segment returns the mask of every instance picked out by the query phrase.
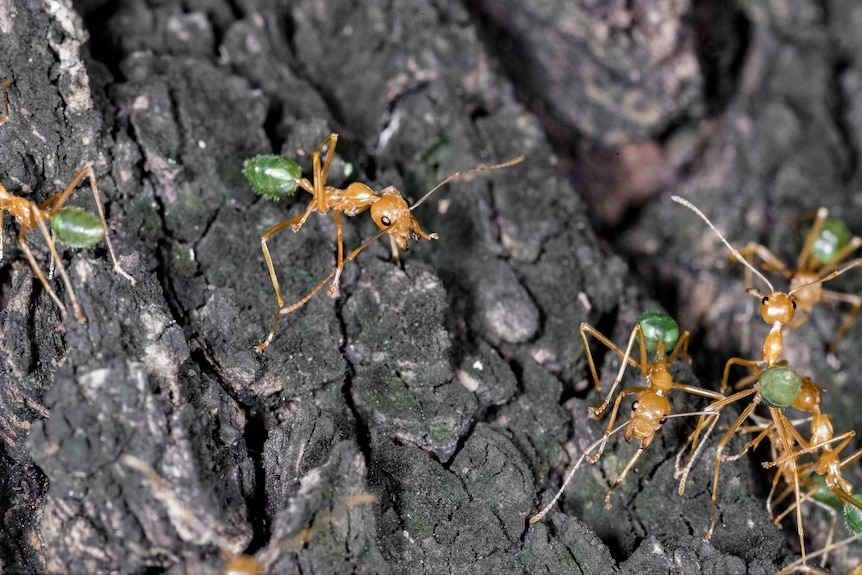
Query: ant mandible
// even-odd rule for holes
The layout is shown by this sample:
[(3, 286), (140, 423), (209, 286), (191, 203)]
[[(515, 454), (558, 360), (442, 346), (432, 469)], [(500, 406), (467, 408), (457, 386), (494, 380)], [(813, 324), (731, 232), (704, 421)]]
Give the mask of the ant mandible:
[[(332, 278), (332, 284), (327, 293), (333, 296), (337, 293), (343, 266), (373, 241), (385, 234), (389, 235), (394, 260), (398, 258), (398, 249), (407, 251), (409, 238), (437, 239), (437, 235), (425, 233), (411, 212), (442, 186), (464, 175), (511, 166), (522, 161), (523, 155), (499, 164), (482, 166), (450, 175), (410, 207), (397, 188), (389, 186), (377, 193), (362, 182), (351, 183), (344, 190), (326, 184), (338, 137), (337, 133), (330, 133), (312, 152), (312, 180), (301, 177), (301, 169), (294, 161), (277, 155), (256, 156), (245, 162), (244, 174), (255, 192), (267, 198), (277, 200), (293, 194), (298, 186), (312, 195), (312, 199), (304, 212), (271, 227), (261, 237), (261, 247), (277, 298), (278, 306), (269, 335), (256, 349), (259, 353), (268, 346), (274, 337), (279, 317), (301, 307)], [(316, 211), (322, 214), (332, 212), (337, 231), (337, 264), (332, 273), (309, 294), (291, 306), (285, 306), (267, 243), (272, 236), (289, 227), (298, 232), (310, 214)], [(382, 231), (345, 258), (341, 215), (354, 216), (370, 209), (372, 219)], [(321, 163), (321, 152), (327, 147), (325, 160)]]

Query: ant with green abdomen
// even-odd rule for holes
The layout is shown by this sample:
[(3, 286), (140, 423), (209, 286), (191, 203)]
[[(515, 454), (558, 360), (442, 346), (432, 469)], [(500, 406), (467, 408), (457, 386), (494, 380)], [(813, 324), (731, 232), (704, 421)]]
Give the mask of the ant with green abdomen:
[(738, 251), (749, 262), (755, 255), (761, 260), (764, 271), (776, 271), (789, 281), (790, 292), (795, 294), (798, 316), (787, 330), (792, 331), (806, 321), (815, 303), (845, 303), (851, 306), (829, 347), (829, 352), (834, 353), (837, 344), (851, 326), (862, 308), (862, 297), (855, 294), (847, 294), (823, 288), (822, 283), (835, 276), (830, 275), (857, 249), (862, 245), (862, 238), (851, 235), (841, 219), (828, 216), (828, 210), (822, 207), (817, 210), (812, 226), (805, 239), (794, 271), (765, 246), (752, 242)]
[[(53, 289), (37, 261), (27, 242), (28, 231), (39, 229), (47, 245), (68, 293), (78, 322), (85, 321), (67, 273), (55, 246), (55, 238), (73, 248), (92, 247), (104, 238), (114, 265), (112, 269), (135, 285), (136, 280), (121, 268), (115, 254), (109, 235), (96, 180), (92, 167), (88, 164), (79, 171), (63, 192), (52, 195), (39, 205), (27, 199), (12, 194), (0, 183), (0, 231), (6, 211), (16, 220), (19, 226), (18, 245), (47, 292), (60, 309), (62, 317), (61, 326), (65, 324), (67, 314), (65, 306)], [(63, 205), (86, 176), (89, 180), (98, 212), (98, 217), (81, 208)], [(0, 233), (0, 258), (2, 255), (2, 233)], [(52, 227), (50, 234), (46, 222)]]
[[(580, 327), (580, 334), (596, 389), (601, 399), (601, 386), (587, 337), (588, 333), (621, 358), (622, 363), (606, 400), (598, 407), (590, 408), (590, 414), (600, 418), (608, 406), (628, 366), (638, 368), (648, 385), (628, 387), (617, 393), (606, 430), (602, 438), (586, 449), (581, 459), (585, 457), (594, 463), (600, 458), (611, 435), (625, 427), (624, 438), (628, 441), (633, 437), (639, 441), (638, 449), (606, 493), (605, 506), (610, 508), (612, 492), (620, 485), (643, 452), (651, 445), (655, 435), (671, 415), (671, 409), (667, 395), (674, 389), (715, 400), (723, 399), (724, 395), (698, 387), (675, 382), (668, 368), (677, 358), (686, 356), (690, 334), (686, 330), (681, 337), (676, 321), (664, 313), (648, 312), (639, 316), (624, 351), (592, 326), (583, 322)], [(629, 421), (613, 429), (622, 399), (636, 393), (632, 408), (632, 414)], [(551, 509), (567, 486), (581, 460), (570, 471), (558, 493), (548, 506), (530, 519), (531, 524), (538, 521)], [(637, 361), (631, 355), (636, 340), (640, 355)], [(665, 350), (671, 348), (670, 355), (666, 357)], [(649, 354), (654, 354), (655, 359), (650, 360)]]
[[(393, 259), (398, 259), (398, 250), (407, 251), (409, 238), (436, 239), (438, 235), (425, 233), (411, 212), (442, 186), (465, 175), (507, 167), (522, 162), (524, 155), (499, 164), (484, 166), (454, 173), (442, 181), (410, 207), (397, 188), (389, 186), (377, 193), (362, 182), (353, 182), (344, 189), (326, 185), (338, 135), (332, 132), (312, 150), (312, 176), (310, 180), (301, 176), (301, 170), (296, 162), (282, 156), (272, 155), (257, 156), (245, 162), (244, 174), (255, 192), (269, 199), (278, 200), (293, 194), (298, 186), (312, 195), (312, 200), (303, 212), (268, 229), (261, 237), (261, 246), (278, 302), (278, 307), (268, 337), (256, 348), (259, 353), (268, 346), (274, 337), (279, 317), (301, 307), (331, 279), (333, 283), (327, 293), (334, 296), (337, 292), (343, 267), (351, 258), (344, 258), (343, 235), (341, 215), (354, 216), (369, 210), (375, 223), (381, 230), (372, 240), (364, 243), (350, 255), (354, 257), (375, 239), (385, 234), (389, 235)], [(267, 243), (272, 236), (289, 227), (296, 231), (300, 230), (311, 213), (315, 211), (324, 214), (332, 212), (337, 231), (337, 264), (332, 273), (309, 294), (294, 304), (285, 306)], [(321, 162), (321, 153), (326, 147), (326, 158)]]
[[(75, 176), (62, 193), (53, 194), (39, 205), (29, 200), (12, 194), (0, 183), (0, 260), (3, 254), (3, 241), (2, 226), (7, 211), (19, 224), (18, 245), (47, 292), (60, 309), (62, 318), (61, 327), (65, 325), (67, 313), (65, 306), (50, 285), (46, 276), (39, 265), (27, 242), (27, 233), (38, 228), (50, 251), (52, 258), (69, 294), (76, 317), (79, 322), (85, 321), (70, 281), (55, 246), (55, 238), (73, 248), (92, 247), (104, 238), (114, 265), (113, 270), (130, 281), (133, 286), (137, 281), (121, 268), (115, 254), (108, 231), (97, 183), (91, 165), (87, 164)], [(88, 177), (98, 212), (98, 217), (79, 207), (63, 206), (84, 178)], [(6, 114), (0, 121), (0, 126), (10, 118), (6, 89), (15, 79), (9, 78), (0, 85)], [(51, 226), (51, 234), (47, 228), (46, 221)]]
[[(727, 389), (731, 365), (747, 366), (754, 371), (754, 377), (744, 378), (744, 382), (757, 380), (752, 387), (735, 393), (706, 407), (704, 411), (718, 413), (732, 403), (751, 397), (751, 401), (730, 426), (716, 448), (712, 495), (712, 521), (705, 538), (711, 537), (717, 522), (717, 492), (720, 464), (725, 458), (721, 455), (734, 434), (743, 429), (742, 424), (761, 402), (768, 407), (774, 430), (769, 437), (775, 450), (782, 454), (794, 453), (794, 445), (808, 445), (782, 411), (796, 402), (803, 388), (803, 378), (779, 359), (783, 349), (783, 329), (793, 324), (797, 304), (795, 294), (815, 283), (820, 284), (862, 264), (862, 259), (854, 260), (840, 268), (818, 276), (811, 284), (803, 283), (786, 292), (777, 291), (766, 278), (731, 245), (704, 214), (695, 206), (683, 198), (672, 196), (672, 200), (692, 210), (714, 231), (736, 259), (765, 283), (770, 290), (767, 295), (752, 287), (745, 291), (760, 298), (760, 315), (771, 328), (763, 343), (760, 360), (750, 360), (736, 357), (728, 360), (725, 366), (720, 391)], [(686, 479), (695, 460), (718, 421), (716, 416), (709, 424), (702, 418), (677, 457), (677, 476), (680, 480), (679, 493), (683, 495)], [(782, 474), (790, 478), (796, 501), (797, 529), (803, 565), (806, 557), (801, 512), (800, 475), (795, 456), (782, 460)], [(690, 444), (692, 451), (689, 463), (682, 468), (680, 458)]]

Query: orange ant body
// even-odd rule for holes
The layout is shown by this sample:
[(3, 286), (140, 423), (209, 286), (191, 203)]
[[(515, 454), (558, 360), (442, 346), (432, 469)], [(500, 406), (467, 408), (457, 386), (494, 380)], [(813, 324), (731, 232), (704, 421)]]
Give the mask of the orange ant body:
[[(830, 416), (821, 412), (821, 388), (808, 378), (804, 378), (802, 391), (792, 406), (797, 409), (811, 413), (810, 436), (807, 441), (799, 436), (797, 443), (801, 448), (781, 455), (774, 460), (763, 464), (765, 468), (778, 467), (782, 471), (790, 459), (797, 459), (806, 454), (816, 455), (815, 459), (798, 467), (799, 474), (810, 488), (803, 499), (810, 499), (827, 509), (834, 516), (826, 546), (831, 544), (835, 527), (835, 510), (849, 505), (857, 509), (856, 513), (862, 514), (862, 504), (856, 499), (851, 483), (842, 476), (842, 469), (862, 458), (862, 448), (843, 458), (839, 455), (849, 444), (855, 435), (853, 430), (835, 436)], [(775, 520), (777, 525), (798, 503), (787, 507)], [(775, 497), (775, 504), (786, 496), (786, 492)], [(776, 477), (776, 482), (783, 474), (779, 473)]]
[[(715, 400), (723, 398), (721, 394), (709, 390), (674, 382), (668, 367), (679, 357), (686, 357), (690, 334), (686, 331), (680, 337), (678, 325), (671, 317), (661, 313), (645, 313), (639, 317), (630, 335), (626, 349), (622, 350), (595, 328), (583, 322), (580, 327), (580, 335), (598, 394), (601, 399), (601, 384), (586, 335), (590, 334), (622, 359), (620, 369), (610, 389), (607, 399), (598, 407), (590, 408), (590, 413), (598, 418), (602, 416), (622, 379), (627, 366), (638, 368), (647, 382), (647, 386), (635, 386), (623, 389), (616, 396), (607, 427), (602, 438), (586, 449), (581, 458), (568, 474), (562, 486), (549, 505), (530, 519), (531, 524), (538, 521), (552, 508), (567, 486), (584, 457), (595, 463), (600, 458), (611, 435), (625, 427), (624, 437), (627, 442), (633, 437), (639, 441), (639, 446), (606, 494), (605, 507), (610, 508), (612, 493), (623, 481), (642, 453), (651, 445), (656, 433), (671, 415), (670, 404), (666, 396), (675, 389)], [(619, 427), (613, 428), (622, 399), (631, 394), (636, 394), (630, 419)], [(640, 361), (634, 360), (631, 355), (636, 339), (639, 347)], [(665, 348), (672, 347), (672, 351), (666, 359)], [(648, 353), (655, 353), (655, 359), (650, 361)]]
[[(377, 193), (362, 182), (353, 182), (343, 190), (326, 184), (338, 136), (331, 132), (312, 152), (312, 180), (300, 177), (301, 171), (294, 161), (278, 156), (259, 156), (246, 161), (245, 174), (256, 193), (275, 200), (293, 193), (298, 186), (314, 196), (305, 211), (270, 228), (261, 237), (261, 246), (279, 305), (269, 335), (256, 349), (259, 353), (269, 345), (275, 334), (279, 316), (294, 311), (306, 303), (331, 279), (333, 283), (327, 292), (333, 296), (337, 293), (343, 266), (374, 240), (385, 234), (389, 235), (393, 257), (398, 260), (398, 249), (407, 251), (409, 238), (436, 239), (438, 235), (425, 233), (411, 212), (442, 186), (464, 175), (511, 166), (523, 160), (523, 156), (501, 163), (454, 173), (442, 181), (410, 207), (397, 188), (389, 186)], [(337, 231), (337, 264), (332, 273), (304, 298), (289, 306), (285, 306), (267, 243), (273, 235), (289, 227), (298, 232), (310, 214), (315, 211), (324, 214), (332, 212)], [(342, 221), (340, 215), (354, 216), (370, 209), (371, 217), (381, 230), (372, 240), (364, 243), (348, 257), (344, 257)], [(326, 159), (321, 163), (321, 151), (326, 147)]]
[[(736, 259), (757, 276), (769, 287), (769, 294), (764, 294), (754, 287), (745, 291), (760, 298), (760, 315), (771, 328), (763, 343), (760, 361), (733, 357), (726, 363), (721, 384), (721, 391), (727, 388), (730, 366), (735, 365), (748, 366), (754, 371), (754, 375), (741, 381), (740, 385), (756, 379), (753, 388), (740, 391), (708, 406), (704, 411), (717, 413), (730, 404), (753, 395), (750, 403), (736, 419), (722, 438), (716, 449), (712, 496), (712, 521), (705, 538), (711, 537), (717, 522), (717, 490), (720, 464), (723, 459), (722, 452), (734, 434), (743, 429), (742, 424), (760, 403), (767, 405), (773, 423), (769, 436), (775, 451), (781, 454), (792, 454), (794, 445), (808, 445), (784, 414), (783, 409), (794, 404), (803, 389), (803, 379), (779, 360), (783, 347), (783, 328), (793, 325), (797, 304), (795, 295), (814, 285), (818, 285), (862, 264), (862, 259), (853, 260), (839, 269), (830, 268), (817, 276), (811, 283), (797, 282), (788, 293), (775, 290), (767, 279), (731, 245), (704, 214), (691, 203), (677, 196), (672, 196), (672, 200), (692, 210), (714, 231)], [(795, 456), (781, 459), (782, 475), (790, 478), (795, 499), (797, 527), (803, 566), (807, 570), (801, 511), (800, 474)], [(679, 465), (680, 458), (686, 447), (677, 455), (677, 476), (681, 477), (679, 490), (683, 494), (686, 478), (698, 453), (705, 443), (717, 421), (717, 417), (712, 420), (699, 443), (697, 438), (707, 425), (703, 417), (685, 445), (692, 445), (692, 457), (684, 468)]]
[[(18, 245), (47, 292), (60, 309), (62, 317), (61, 327), (65, 325), (67, 313), (65, 306), (49, 284), (48, 279), (37, 262), (27, 242), (27, 233), (38, 228), (51, 253), (52, 260), (61, 276), (68, 292), (77, 320), (82, 323), (85, 319), (55, 245), (55, 237), (74, 248), (91, 247), (104, 238), (114, 265), (113, 270), (130, 281), (134, 285), (137, 281), (122, 269), (117, 260), (108, 231), (97, 183), (91, 165), (87, 164), (76, 175), (63, 192), (52, 195), (42, 203), (38, 205), (28, 199), (12, 194), (0, 183), (0, 259), (3, 253), (2, 223), (7, 211), (19, 224)], [(88, 177), (98, 212), (98, 218), (85, 210), (75, 207), (64, 207), (64, 204), (75, 190), (84, 177)], [(0, 85), (6, 114), (0, 121), (0, 126), (10, 118), (6, 89), (14, 81), (10, 77)], [(49, 235), (46, 222), (50, 223), (51, 231)]]

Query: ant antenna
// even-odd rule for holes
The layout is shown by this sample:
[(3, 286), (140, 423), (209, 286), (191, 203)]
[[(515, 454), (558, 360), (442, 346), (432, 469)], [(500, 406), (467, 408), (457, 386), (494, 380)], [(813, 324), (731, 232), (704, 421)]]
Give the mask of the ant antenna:
[[(749, 269), (769, 287), (770, 292), (775, 291), (772, 285), (762, 273), (761, 273), (742, 256), (725, 238), (703, 212), (690, 202), (676, 195), (672, 195), (671, 198), (674, 202), (678, 203), (688, 208), (699, 216), (718, 236), (740, 263), (744, 265)], [(846, 271), (843, 267), (841, 272)]]
[(791, 295), (796, 292), (815, 284), (824, 283), (856, 267), (862, 266), (862, 258), (857, 258), (841, 268), (830, 273), (822, 278), (816, 280), (796, 287), (787, 294)]
[[(625, 421), (617, 426), (606, 436), (599, 439), (588, 446), (583, 452), (574, 465), (568, 472), (561, 486), (552, 499), (541, 511), (529, 518), (529, 523), (533, 524), (539, 521), (552, 510), (567, 488), (577, 470), (586, 458), (602, 443), (606, 443), (609, 438), (620, 431), (630, 423), (630, 421)], [(670, 414), (665, 417), (667, 419), (697, 415), (717, 415), (717, 412), (699, 411), (676, 414)]]
[(434, 187), (409, 208), (411, 211), (420, 205), (437, 190), (450, 182), (463, 176), (485, 171), (493, 170), (508, 167), (517, 164), (524, 160), (525, 156), (521, 155), (517, 157), (505, 162), (497, 164), (481, 166), (468, 170), (456, 172), (446, 178)]

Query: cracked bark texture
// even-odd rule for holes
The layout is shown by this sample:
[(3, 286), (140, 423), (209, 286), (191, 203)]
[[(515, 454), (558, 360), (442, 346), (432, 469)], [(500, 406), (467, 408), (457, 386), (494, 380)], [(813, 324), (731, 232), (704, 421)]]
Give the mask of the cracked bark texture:
[[(791, 218), (826, 204), (862, 232), (858, 161), (861, 110), (857, 31), (862, 12), (852, 0), (735, 6), (716, 1), (596, 2), (422, 1), (127, 1), (4, 0), (0, 5), (0, 73), (11, 78), (9, 122), (1, 127), (0, 184), (38, 201), (63, 187), (87, 161), (95, 168), (114, 244), (136, 287), (111, 271), (104, 246), (64, 254), (86, 321), (58, 330), (59, 313), (13, 243), (16, 226), (6, 221), (0, 342), (1, 563), (7, 573), (214, 573), (223, 567), (222, 552), (252, 552), (271, 573), (771, 573), (795, 553), (764, 511), (764, 475), (748, 459), (723, 464), (719, 530), (710, 541), (701, 540), (709, 521), (710, 465), (697, 466), (684, 497), (677, 496), (672, 461), (692, 422), (670, 421), (604, 510), (604, 493), (635, 447), (614, 440), (598, 464), (583, 468), (556, 510), (535, 526), (526, 519), (554, 493), (569, 461), (601, 434), (603, 425), (585, 417), (596, 397), (588, 387), (577, 326), (587, 320), (621, 342), (641, 311), (663, 306), (695, 334), (692, 365), (677, 368), (680, 381), (716, 387), (725, 358), (756, 348), (759, 327), (747, 319), (741, 272), (698, 220), (659, 194), (683, 193), (705, 209), (733, 242), (761, 241), (789, 260), (797, 253), (799, 227)], [(414, 200), (450, 172), (526, 154), (523, 164), (455, 182), (416, 212), (424, 229), (439, 233), (437, 242), (416, 242), (398, 267), (380, 241), (347, 266), (338, 298), (320, 294), (281, 322), (276, 338), (263, 354), (255, 354), (277, 305), (258, 245), (261, 232), (305, 207), (307, 196), (275, 204), (254, 196), (240, 173), (243, 160), (257, 153), (308, 151), (332, 130), (341, 134), (329, 181), (337, 187), (358, 179), (378, 189), (393, 184)], [(842, 312), (821, 307), (786, 343), (791, 362), (826, 387), (837, 430), (859, 426), (860, 328), (853, 328), (830, 365), (824, 352)], [(269, 245), (288, 302), (312, 288), (334, 265), (335, 226), (330, 216), (313, 216), (299, 233), (281, 232)], [(295, 539), (351, 495), (374, 492), (379, 502), (338, 513), (303, 546)], [(348, 250), (376, 231), (364, 213), (344, 225)], [(155, 469), (162, 483), (121, 462), (131, 455)], [(807, 527), (813, 545), (827, 528), (815, 512)], [(682, 396), (673, 400), (677, 412), (698, 406)], [(78, 191), (74, 203), (90, 206), (87, 191)], [(859, 288), (855, 273), (844, 285)]]

